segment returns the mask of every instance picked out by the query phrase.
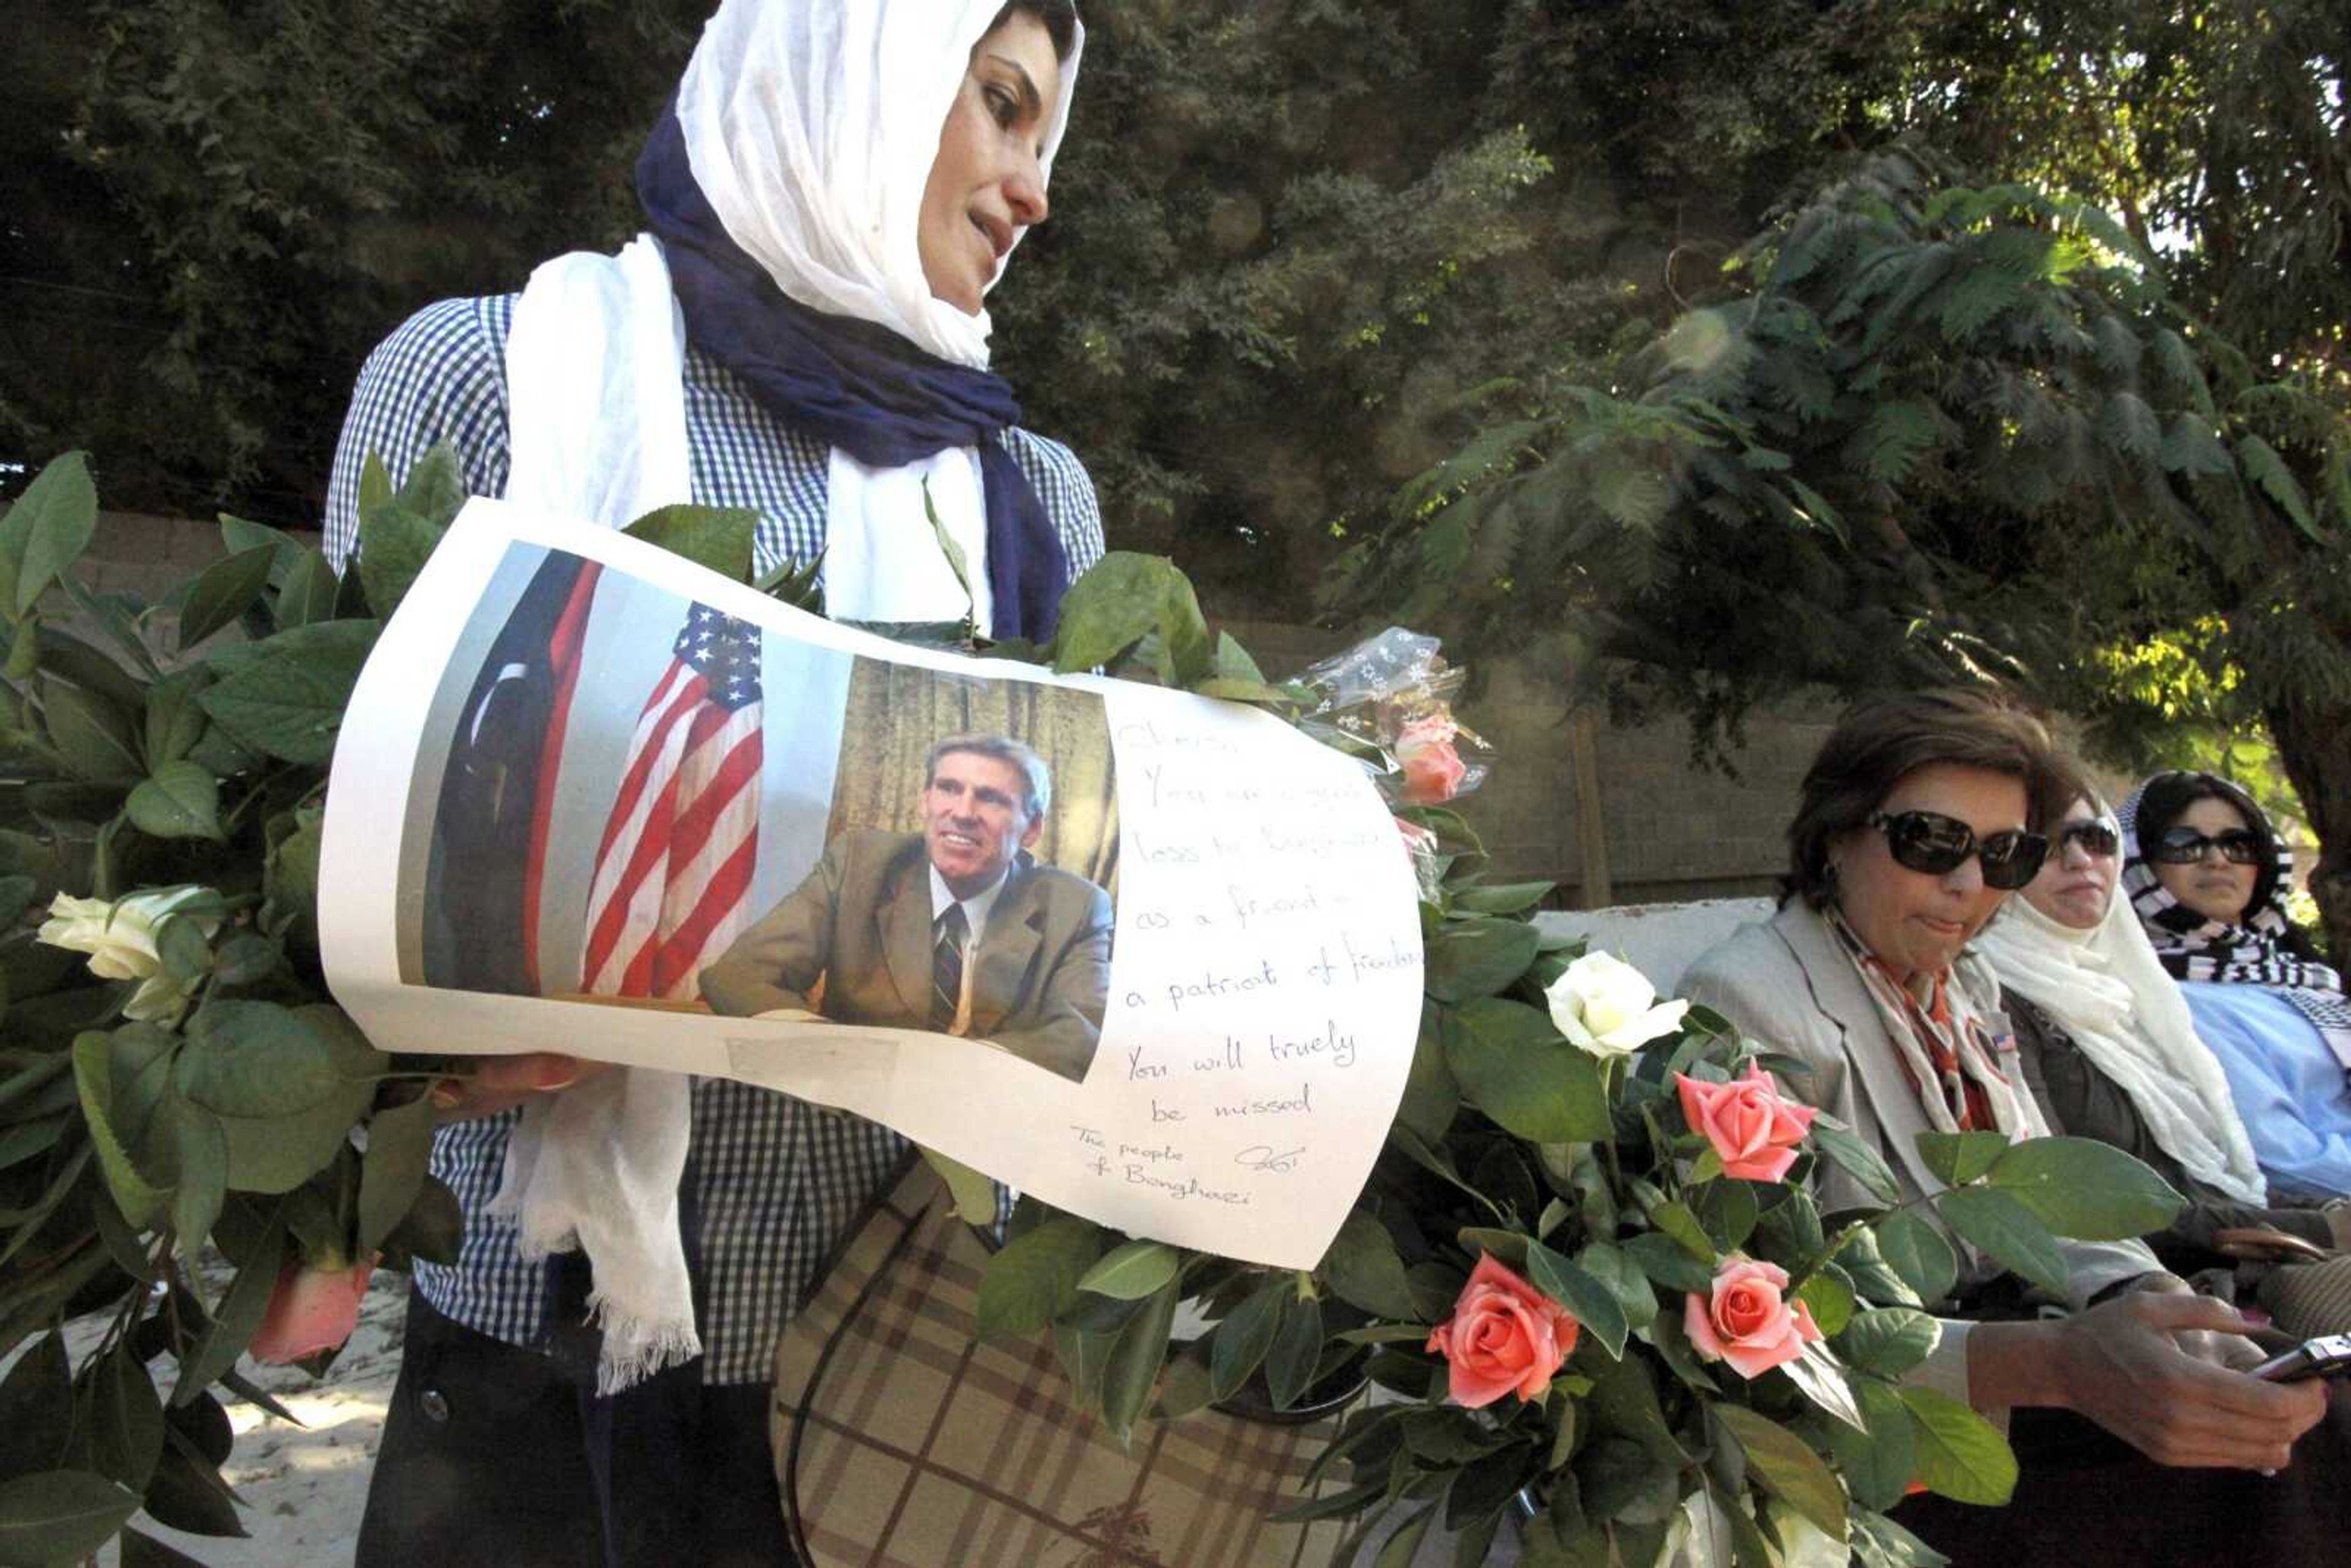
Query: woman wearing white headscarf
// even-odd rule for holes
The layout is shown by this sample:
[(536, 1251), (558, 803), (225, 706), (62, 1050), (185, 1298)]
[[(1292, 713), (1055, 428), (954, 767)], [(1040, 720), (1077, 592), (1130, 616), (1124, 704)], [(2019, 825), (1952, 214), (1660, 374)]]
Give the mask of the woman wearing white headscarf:
[(2122, 862), (2121, 829), (2095, 801), (2084, 798), (2068, 809), (2040, 873), (1986, 930), (1976, 948), (1997, 974), (2025, 1077), (2054, 1130), (2116, 1145), (2152, 1166), (2190, 1200), (2172, 1228), (2147, 1239), (2168, 1268), (2189, 1275), (2246, 1256), (2305, 1258), (2345, 1245), (2351, 1214), (2273, 1203), (2220, 1064), (2197, 1034), (2185, 1002), (2126, 901), (2115, 896)]
[(2338, 971), (2324, 962), (2294, 925), (2284, 904), (2292, 885), (2292, 851), (2249, 793), (2230, 780), (2204, 772), (2170, 771), (2149, 778), (2120, 809), (2125, 856), (2122, 886), (2167, 972), (2178, 979), (2199, 1030), (2226, 1071), (2258, 1158), (2274, 1187), (2314, 1199), (2351, 1194), (2351, 1004)]
[[(338, 559), (355, 549), (360, 471), (372, 452), (398, 475), (439, 441), (455, 448), (467, 488), (611, 526), (675, 501), (755, 508), (758, 568), (822, 559), (827, 612), (844, 620), (969, 623), (998, 637), (1050, 637), (1060, 593), (1102, 549), (1092, 483), (1067, 449), (1021, 429), (1010, 389), (988, 372), (987, 295), (1025, 229), (1040, 220), (1084, 41), (1071, 0), (724, 0), (648, 142), (637, 175), (649, 232), (614, 256), (567, 256), (539, 268), (523, 295), (444, 302), (418, 313), (371, 355), (355, 393), (330, 488), (327, 532)], [(360, 1563), (789, 1563), (767, 1444), (767, 1385), (776, 1334), (906, 1149), (889, 1131), (743, 1084), (613, 1070), (545, 1056), (497, 1059), (437, 1092), (445, 1117), (434, 1164), (466, 1214), (463, 1249), (453, 1267), (419, 1266), (403, 1358), (359, 1546)], [(968, 565), (967, 588), (925, 516), (926, 497)]]

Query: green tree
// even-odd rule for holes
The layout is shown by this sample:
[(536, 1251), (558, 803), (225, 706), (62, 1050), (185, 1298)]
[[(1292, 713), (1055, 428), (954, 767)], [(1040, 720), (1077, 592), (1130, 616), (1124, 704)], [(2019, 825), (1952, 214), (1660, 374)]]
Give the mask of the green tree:
[[(1679, 706), (1719, 738), (1758, 700), (1815, 683), (1844, 688), (2001, 675), (2102, 724), (2100, 739), (2124, 756), (2161, 737), (2163, 687), (2191, 673), (2206, 717), (2261, 718), (2326, 847), (2313, 884), (2337, 946), (2351, 951), (2351, 428), (2307, 366), (2259, 365), (2184, 307), (2127, 230), (2092, 206), (2054, 201), (2022, 183), (1973, 188), (1926, 153), (1876, 158), (1742, 250), (1721, 299), (1688, 311), (1623, 364), (1625, 395), (1565, 383), (1518, 391), (1465, 447), (1398, 494), (1391, 527), (1333, 580), (1341, 609), (1404, 604), (1406, 615), (1458, 628), (1472, 653), (1530, 650), (1571, 686)], [(2150, 685), (2149, 645), (2169, 651)]]

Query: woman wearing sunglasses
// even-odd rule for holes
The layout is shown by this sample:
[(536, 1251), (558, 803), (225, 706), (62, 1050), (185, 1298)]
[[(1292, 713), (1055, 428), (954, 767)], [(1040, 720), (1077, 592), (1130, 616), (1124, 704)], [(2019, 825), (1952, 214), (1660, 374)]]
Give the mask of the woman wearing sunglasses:
[[(1870, 701), (1845, 715), (1810, 768), (1791, 833), (1792, 868), (1780, 912), (1704, 954), (1683, 980), (1684, 994), (1803, 1066), (1786, 1084), (1881, 1150), (1908, 1199), (1941, 1186), (1916, 1147), (1922, 1132), (1977, 1130), (2034, 1137), (2048, 1129), (2015, 1070), (1995, 977), (1967, 948), (2011, 894), (2032, 881), (2049, 852), (2043, 831), (2083, 789), (2036, 719), (1980, 693), (1946, 691)], [(2326, 1396), (2314, 1386), (2265, 1384), (2236, 1370), (2261, 1359), (2231, 1307), (2196, 1296), (2140, 1243), (2058, 1242), (2070, 1275), (2064, 1317), (2043, 1318), (2026, 1286), (1970, 1253), (1934, 1351), (1912, 1378), (2009, 1421), (2023, 1470), (2010, 1508), (1986, 1511), (1922, 1495), (1897, 1510), (1896, 1519), (1959, 1563), (2043, 1561), (2060, 1539), (2067, 1562), (2146, 1564), (2240, 1560), (2252, 1542), (2272, 1561), (2318, 1560), (2339, 1547), (2342, 1504), (2315, 1496), (2314, 1467), (2294, 1463), (2294, 1443), (2326, 1413)], [(1850, 1176), (1825, 1163), (1813, 1176), (1824, 1210), (1865, 1200)]]
[(2121, 882), (2166, 970), (2179, 981), (2198, 1032), (2220, 1061), (2262, 1169), (2273, 1188), (2314, 1199), (2351, 1194), (2351, 1012), (2338, 972), (2319, 960), (2286, 915), (2284, 901), (2291, 885), (2292, 853), (2247, 791), (2210, 773), (2175, 771), (2155, 775), (2122, 809), (2125, 862)]
[[(2351, 1205), (2324, 1212), (2314, 1204), (2274, 1203), (2220, 1061), (2199, 1037), (2187, 1005), (2126, 902), (2115, 896), (2122, 864), (2122, 830), (2099, 802), (2086, 796), (2074, 800), (2058, 827), (2041, 873), (1994, 919), (1977, 946), (1998, 977), (2024, 1078), (2053, 1130), (2113, 1144), (2147, 1164), (2189, 1200), (2171, 1228), (2147, 1239), (2168, 1266), (2183, 1274), (2242, 1268), (2245, 1286), (2273, 1281), (2273, 1262), (2312, 1259), (2351, 1245)], [(2351, 1331), (2351, 1320), (2294, 1324), (2302, 1334)], [(2233, 1294), (2237, 1281), (2222, 1281), (2222, 1293)]]

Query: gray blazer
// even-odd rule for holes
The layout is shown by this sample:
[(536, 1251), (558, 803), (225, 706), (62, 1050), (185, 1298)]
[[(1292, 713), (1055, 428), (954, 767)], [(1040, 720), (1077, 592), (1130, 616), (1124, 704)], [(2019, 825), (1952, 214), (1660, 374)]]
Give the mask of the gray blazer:
[[(699, 977), (703, 996), (720, 1015), (748, 1016), (777, 1009), (805, 1009), (848, 1024), (926, 1030), (933, 980), (932, 919), (927, 855), (922, 836), (869, 830), (841, 835), (799, 887), (744, 934)], [(972, 954), (970, 1033), (1072, 1081), (1082, 1081), (1098, 1045), (1108, 986), (1113, 912), (1104, 890), (1075, 873), (1039, 865), (1023, 853), (992, 907), (983, 938)], [(821, 1009), (810, 1002), (822, 980)]]
[[(1917, 1151), (1916, 1135), (1931, 1128), (1880, 1012), (1823, 916), (1795, 897), (1767, 922), (1746, 925), (1700, 956), (1683, 978), (1682, 995), (1723, 1015), (1746, 1035), (1805, 1064), (1811, 1074), (1785, 1083), (1789, 1092), (1848, 1125), (1884, 1154), (1908, 1198), (1940, 1189)], [(2068, 1264), (2073, 1307), (2111, 1285), (2161, 1267), (2141, 1242), (2101, 1243), (2061, 1239), (2057, 1244)], [(1987, 968), (1963, 958), (1957, 977), (1979, 1015), (2001, 1031), (1999, 988)], [(1871, 1201), (1842, 1168), (1823, 1160), (1814, 1177), (1820, 1200), (1831, 1209)], [(2011, 1059), (2001, 1062), (2037, 1131), (2044, 1131)]]

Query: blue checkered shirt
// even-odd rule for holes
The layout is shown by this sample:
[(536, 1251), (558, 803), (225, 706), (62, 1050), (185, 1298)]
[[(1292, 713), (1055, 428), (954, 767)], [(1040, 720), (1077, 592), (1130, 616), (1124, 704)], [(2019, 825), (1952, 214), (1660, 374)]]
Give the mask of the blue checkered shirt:
[[(772, 1092), (725, 1080), (696, 1080), (692, 1093), (706, 1382), (731, 1385), (766, 1382), (779, 1329), (817, 1284), (817, 1270), (903, 1156), (907, 1145), (890, 1130)], [(470, 494), (502, 496), (510, 472), (504, 350), (514, 296), (446, 301), (421, 310), (383, 342), (366, 362), (356, 389), (332, 471), (326, 521), (328, 553), (340, 566), (355, 544), (360, 473), (371, 452), (397, 477), (437, 441), (453, 443)], [(816, 559), (825, 543), (829, 448), (765, 412), (731, 372), (689, 346), (684, 379), (694, 501), (758, 509), (758, 568)], [(544, 1312), (542, 1268), (519, 1257), (513, 1223), (486, 1215), (501, 1176), (507, 1141), (518, 1112), (445, 1126), (436, 1140), (433, 1169), (455, 1191), (467, 1219), (456, 1266), (417, 1265), (416, 1284), (435, 1310), (501, 1341), (527, 1344), (538, 1339)], [(1100, 517), (1092, 480), (1067, 447), (1014, 428), (1003, 439), (1058, 526), (1073, 579), (1103, 553)]]

